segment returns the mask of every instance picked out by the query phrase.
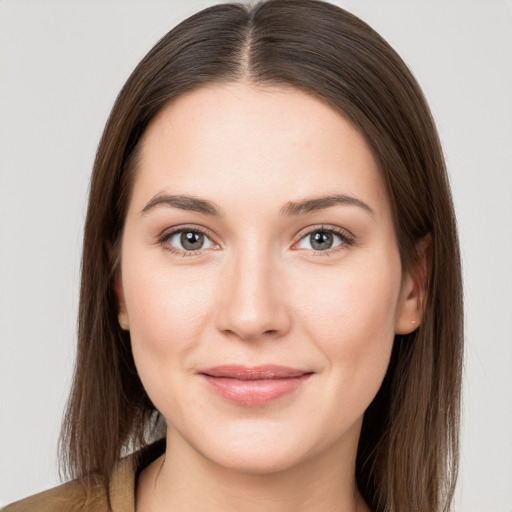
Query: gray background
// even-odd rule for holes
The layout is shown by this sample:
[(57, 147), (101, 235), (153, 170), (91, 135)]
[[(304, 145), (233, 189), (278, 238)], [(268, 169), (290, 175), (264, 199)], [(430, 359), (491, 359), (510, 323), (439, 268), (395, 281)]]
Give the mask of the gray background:
[[(57, 484), (56, 443), (73, 364), (81, 239), (89, 175), (97, 144), (111, 105), (130, 71), (156, 40), (180, 20), (214, 1), (0, 0), (0, 437), (0, 505)], [(460, 226), (465, 279), (467, 343), (461, 471), (456, 510), (468, 512), (512, 512), (512, 292), (512, 3), (508, 0), (403, 0), (350, 0), (337, 2), (370, 23), (397, 49), (417, 77), (431, 105), (445, 149)]]

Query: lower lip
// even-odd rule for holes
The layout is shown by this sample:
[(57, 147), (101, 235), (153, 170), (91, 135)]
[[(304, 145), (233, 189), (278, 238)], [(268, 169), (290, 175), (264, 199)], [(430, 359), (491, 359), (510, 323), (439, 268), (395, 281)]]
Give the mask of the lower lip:
[(251, 406), (264, 405), (286, 395), (291, 393), (299, 388), (312, 374), (305, 374), (297, 377), (254, 380), (241, 380), (233, 378), (215, 377), (203, 374), (203, 376), (215, 392), (222, 397), (241, 405)]

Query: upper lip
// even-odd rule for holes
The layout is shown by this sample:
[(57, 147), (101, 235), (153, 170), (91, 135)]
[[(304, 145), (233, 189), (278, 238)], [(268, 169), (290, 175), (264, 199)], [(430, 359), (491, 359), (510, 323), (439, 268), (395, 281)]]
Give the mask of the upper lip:
[(247, 366), (241, 365), (222, 365), (202, 370), (197, 373), (213, 377), (220, 377), (241, 380), (252, 380), (275, 379), (293, 378), (308, 374), (313, 372), (300, 369), (276, 365)]

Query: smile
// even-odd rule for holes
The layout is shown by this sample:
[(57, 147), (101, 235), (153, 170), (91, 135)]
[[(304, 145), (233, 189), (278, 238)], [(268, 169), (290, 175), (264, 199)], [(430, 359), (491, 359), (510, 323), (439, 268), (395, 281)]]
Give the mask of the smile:
[(249, 367), (234, 365), (220, 366), (198, 372), (206, 381), (214, 392), (226, 399), (240, 405), (251, 406), (264, 405), (298, 389), (313, 373), (307, 371), (280, 366), (272, 365)]

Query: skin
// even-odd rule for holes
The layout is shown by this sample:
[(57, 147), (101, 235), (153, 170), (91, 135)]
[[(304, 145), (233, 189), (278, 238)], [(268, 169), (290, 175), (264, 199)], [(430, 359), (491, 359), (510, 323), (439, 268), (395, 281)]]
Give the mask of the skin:
[[(358, 131), (338, 113), (316, 99), (295, 89), (260, 87), (243, 82), (203, 87), (171, 102), (157, 115), (145, 134), (124, 229), (120, 269), (117, 281), (121, 325), (130, 330), (136, 366), (148, 395), (168, 422), (166, 464), (158, 459), (141, 474), (137, 490), (137, 511), (233, 510), (302, 511), (361, 511), (369, 510), (357, 491), (354, 476), (356, 451), (364, 412), (377, 392), (387, 369), (395, 333), (408, 333), (420, 324), (424, 287), (420, 278), (402, 270), (386, 188), (370, 149)], [(297, 390), (265, 405), (249, 407), (229, 401), (213, 392), (197, 371), (224, 364), (262, 365), (277, 364), (314, 372)], [(291, 217), (279, 214), (285, 203), (341, 193), (365, 203), (372, 211), (355, 204), (339, 204)], [(185, 194), (215, 202), (223, 216), (219, 217), (160, 204), (148, 209), (151, 199), (163, 194)], [(184, 256), (179, 236), (165, 237), (173, 228), (206, 229), (204, 247)], [(343, 238), (333, 235), (333, 247), (324, 251), (313, 248), (309, 234), (331, 228), (342, 230)]]

